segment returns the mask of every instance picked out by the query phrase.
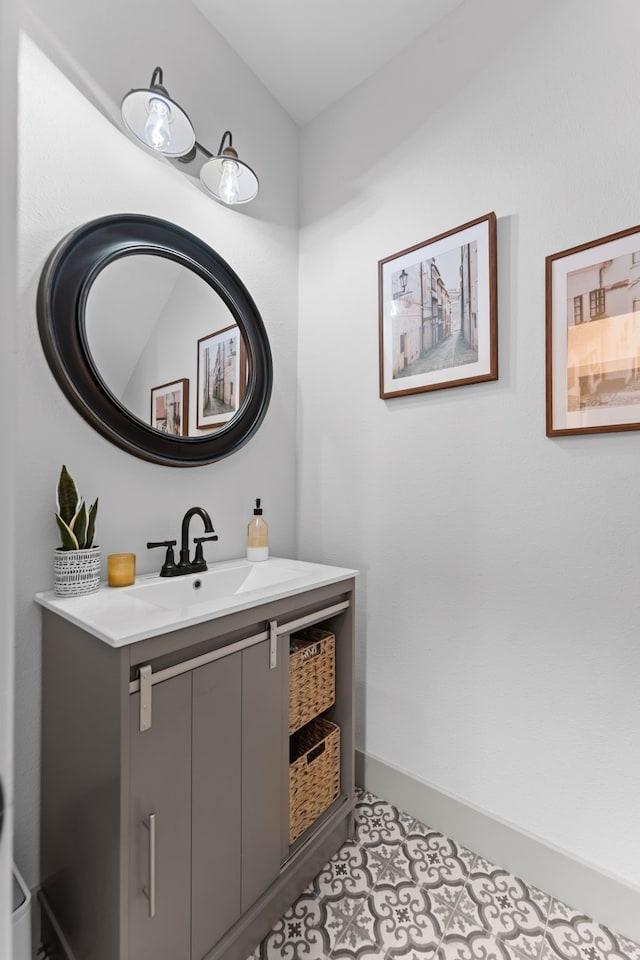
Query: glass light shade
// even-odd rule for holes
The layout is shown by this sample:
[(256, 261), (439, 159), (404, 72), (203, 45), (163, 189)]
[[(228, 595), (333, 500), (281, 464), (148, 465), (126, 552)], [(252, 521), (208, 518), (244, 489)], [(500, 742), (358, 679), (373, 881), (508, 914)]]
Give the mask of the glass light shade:
[(227, 156), (223, 154), (207, 161), (200, 170), (200, 178), (204, 188), (218, 200), (228, 205), (233, 205), (249, 202), (257, 196), (259, 188), (259, 182), (253, 170), (246, 164), (234, 157)]
[(169, 157), (180, 157), (189, 153), (195, 145), (195, 133), (188, 116), (181, 107), (161, 92), (152, 88), (131, 90), (124, 98), (121, 105), (122, 118), (127, 129), (144, 144)]

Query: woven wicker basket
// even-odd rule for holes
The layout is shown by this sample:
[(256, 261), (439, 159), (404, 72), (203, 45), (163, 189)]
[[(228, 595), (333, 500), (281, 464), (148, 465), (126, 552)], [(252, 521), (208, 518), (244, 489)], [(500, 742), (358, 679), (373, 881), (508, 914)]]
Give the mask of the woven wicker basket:
[(340, 794), (340, 727), (322, 717), (317, 717), (290, 738), (289, 797), (289, 843), (292, 844)]
[(330, 707), (335, 702), (335, 634), (316, 627), (310, 627), (292, 635), (289, 663), (289, 734), (293, 733), (309, 721)]

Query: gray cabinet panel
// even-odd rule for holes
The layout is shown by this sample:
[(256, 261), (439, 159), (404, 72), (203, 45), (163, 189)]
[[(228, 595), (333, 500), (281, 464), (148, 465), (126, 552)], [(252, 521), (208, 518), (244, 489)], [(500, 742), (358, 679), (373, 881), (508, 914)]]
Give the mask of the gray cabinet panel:
[(193, 822), (192, 873), (193, 909), (192, 928), (192, 960), (200, 960), (240, 916), (241, 822), (241, 654), (237, 653), (193, 671), (193, 695), (192, 772), (193, 794), (192, 808)]
[(242, 755), (242, 908), (243, 912), (254, 903), (279, 874), (281, 859), (281, 810), (287, 800), (282, 793), (283, 778), (282, 773), (288, 763), (288, 735), (287, 724), (288, 696), (285, 686), (288, 650), (288, 638), (280, 637), (278, 641), (277, 667), (270, 669), (268, 640), (243, 652), (242, 697), (243, 708), (242, 719), (243, 748)]
[(128, 710), (128, 695), (123, 692), (127, 678), (119, 657), (103, 643), (45, 609), (43, 620), (46, 640), (43, 644), (42, 734), (40, 875), (42, 886), (41, 894), (64, 932), (72, 931), (75, 956), (95, 960), (112, 960), (126, 949), (126, 931), (120, 923), (120, 889), (126, 881), (126, 868), (122, 869), (117, 853), (122, 839), (121, 798), (122, 741), (128, 741), (128, 731), (121, 737), (121, 713)]
[[(190, 960), (191, 922), (191, 748), (191, 676), (183, 675), (157, 685), (153, 692), (153, 725), (142, 734), (139, 729), (139, 693), (130, 697), (130, 779), (131, 785), (129, 871), (130, 875), (129, 928), (129, 960), (157, 960), (164, 957), (174, 960)], [(155, 814), (155, 878), (151, 854), (152, 834), (143, 822)], [(143, 891), (155, 883), (155, 916), (150, 917), (150, 899)]]

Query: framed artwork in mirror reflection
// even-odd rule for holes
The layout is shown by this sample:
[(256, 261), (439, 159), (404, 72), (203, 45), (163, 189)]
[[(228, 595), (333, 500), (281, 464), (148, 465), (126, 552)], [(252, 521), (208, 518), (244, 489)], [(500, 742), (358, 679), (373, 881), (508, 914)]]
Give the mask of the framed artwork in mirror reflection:
[(233, 324), (198, 340), (197, 377), (197, 429), (201, 430), (218, 428), (229, 422), (236, 414), (243, 400), (246, 387), (246, 351), (239, 327)]
[(379, 291), (379, 361), (380, 395), (382, 399), (498, 379), (496, 215), (491, 213), (385, 258), (378, 263)]
[(189, 382), (187, 377), (174, 381), (151, 388), (151, 407), (150, 422), (152, 427), (164, 433), (176, 436), (188, 436)]
[(640, 429), (640, 225), (548, 256), (546, 260), (546, 402), (547, 437)]

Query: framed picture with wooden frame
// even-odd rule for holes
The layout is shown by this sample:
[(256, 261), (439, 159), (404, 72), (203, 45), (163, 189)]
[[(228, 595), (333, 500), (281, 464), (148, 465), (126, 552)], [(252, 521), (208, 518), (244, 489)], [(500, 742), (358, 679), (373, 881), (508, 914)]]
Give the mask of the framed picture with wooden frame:
[(162, 432), (176, 436), (188, 436), (189, 384), (187, 377), (174, 381), (151, 388), (151, 403), (150, 422), (151, 426)]
[(197, 429), (201, 430), (218, 428), (229, 422), (236, 414), (244, 398), (247, 376), (247, 363), (244, 339), (237, 324), (233, 324), (198, 340), (196, 421)]
[(383, 259), (378, 264), (379, 296), (379, 363), (380, 395), (383, 399), (498, 379), (497, 310), (497, 234), (495, 213), (491, 213)]
[(577, 434), (599, 433), (640, 429), (640, 226), (636, 226), (546, 257), (546, 432), (549, 437)]

